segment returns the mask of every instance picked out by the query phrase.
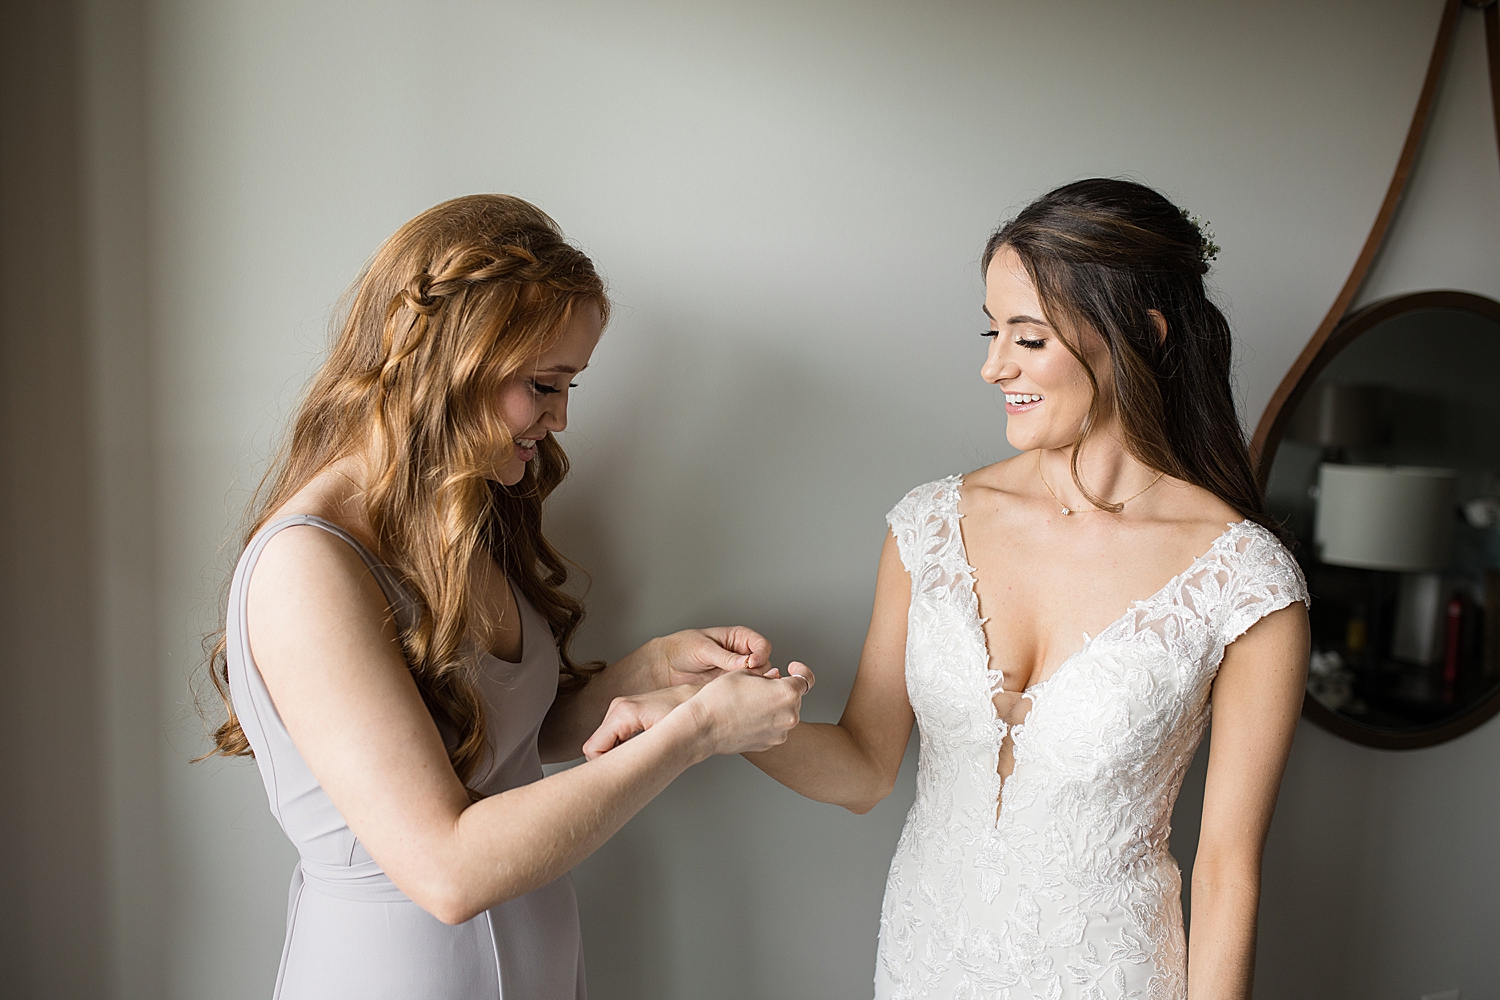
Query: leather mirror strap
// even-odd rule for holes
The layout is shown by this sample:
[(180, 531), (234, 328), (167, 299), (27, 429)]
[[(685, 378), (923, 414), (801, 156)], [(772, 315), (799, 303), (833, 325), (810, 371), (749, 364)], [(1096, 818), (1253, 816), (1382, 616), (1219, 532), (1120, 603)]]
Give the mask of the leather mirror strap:
[(1491, 94), (1492, 111), (1494, 118), (1497, 146), (1497, 153), (1500, 153), (1500, 2), (1489, 0), (1483, 11), (1486, 39), (1487, 56)]
[[(1413, 169), (1450, 50), (1452, 37), (1465, 0), (1447, 0), (1414, 114), (1391, 181), (1368, 236), (1344, 284), (1324, 318), (1271, 397), (1252, 438), (1249, 455), (1263, 489), (1268, 478), (1275, 447), (1295, 407), (1288, 404), (1301, 379), (1355, 299), (1385, 239)], [(1489, 61), (1492, 89), (1497, 85), (1497, 38), (1489, 31)], [(1487, 25), (1495, 22), (1495, 0), (1484, 11)], [(1268, 442), (1273, 442), (1271, 454), (1264, 453)], [(1497, 130), (1500, 130), (1500, 110), (1497, 110)]]

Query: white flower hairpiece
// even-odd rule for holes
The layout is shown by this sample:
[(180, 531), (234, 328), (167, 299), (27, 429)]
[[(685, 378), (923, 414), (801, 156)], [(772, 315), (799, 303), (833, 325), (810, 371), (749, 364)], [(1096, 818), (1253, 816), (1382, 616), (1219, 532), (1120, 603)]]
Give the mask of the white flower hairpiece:
[(1185, 209), (1181, 209), (1182, 216), (1199, 232), (1200, 242), (1199, 250), (1201, 259), (1206, 263), (1216, 260), (1222, 248), (1215, 241), (1215, 236), (1210, 223), (1196, 214), (1191, 214)]

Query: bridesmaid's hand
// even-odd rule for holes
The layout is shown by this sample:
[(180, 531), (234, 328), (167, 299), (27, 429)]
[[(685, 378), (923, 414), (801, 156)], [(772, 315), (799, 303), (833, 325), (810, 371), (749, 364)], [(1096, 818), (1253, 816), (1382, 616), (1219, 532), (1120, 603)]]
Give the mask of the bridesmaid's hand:
[(815, 681), (810, 669), (799, 662), (788, 666), (789, 676), (783, 679), (773, 666), (762, 671), (726, 670), (715, 680), (704, 685), (684, 684), (639, 695), (614, 699), (601, 725), (583, 746), (585, 757), (591, 761), (656, 724), (683, 704), (694, 702), (688, 709), (703, 740), (705, 755), (750, 752), (781, 744), (799, 720), (801, 699)]
[(701, 685), (728, 671), (747, 670), (763, 673), (770, 665), (771, 643), (757, 632), (742, 626), (683, 630), (657, 639), (646, 647), (655, 688), (668, 688), (685, 684)]
[(720, 677), (702, 688), (697, 695), (676, 710), (690, 714), (699, 726), (702, 756), (763, 751), (785, 742), (789, 733), (799, 723), (802, 698), (815, 682), (811, 670), (803, 664), (795, 662), (788, 666), (788, 677), (780, 678), (774, 668), (759, 674), (747, 671), (736, 671)]
[(679, 705), (691, 698), (699, 691), (700, 684), (680, 684), (642, 694), (614, 699), (598, 729), (583, 745), (582, 750), (586, 760), (592, 760), (653, 726)]

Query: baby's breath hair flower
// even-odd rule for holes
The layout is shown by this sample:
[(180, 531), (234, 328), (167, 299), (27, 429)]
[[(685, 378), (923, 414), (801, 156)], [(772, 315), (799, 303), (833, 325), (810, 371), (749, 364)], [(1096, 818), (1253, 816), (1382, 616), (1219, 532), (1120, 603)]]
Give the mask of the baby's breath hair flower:
[(1180, 209), (1183, 216), (1198, 232), (1200, 242), (1199, 251), (1201, 259), (1206, 263), (1216, 260), (1222, 248), (1215, 241), (1215, 236), (1210, 223), (1194, 213), (1190, 213), (1185, 209)]

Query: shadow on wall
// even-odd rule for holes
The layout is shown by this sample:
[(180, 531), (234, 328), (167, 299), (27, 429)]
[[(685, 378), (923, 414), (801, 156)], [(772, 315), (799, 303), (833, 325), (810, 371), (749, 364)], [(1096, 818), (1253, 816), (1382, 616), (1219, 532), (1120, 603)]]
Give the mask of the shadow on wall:
[(6, 642), (0, 673), (0, 989), (7, 996), (98, 996), (107, 988), (110, 972), (112, 881), (108, 836), (112, 813), (109, 751), (115, 749), (99, 676), (119, 660), (99, 643), (99, 624), (109, 610), (98, 582), (106, 563), (97, 548), (99, 474), (91, 461), (98, 443), (93, 439), (86, 223), (77, 195), (87, 174), (78, 91), (84, 68), (73, 43), (80, 14), (74, 5), (21, 0), (0, 7), (0, 354), (0, 626)]

